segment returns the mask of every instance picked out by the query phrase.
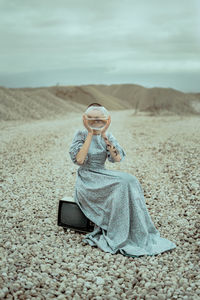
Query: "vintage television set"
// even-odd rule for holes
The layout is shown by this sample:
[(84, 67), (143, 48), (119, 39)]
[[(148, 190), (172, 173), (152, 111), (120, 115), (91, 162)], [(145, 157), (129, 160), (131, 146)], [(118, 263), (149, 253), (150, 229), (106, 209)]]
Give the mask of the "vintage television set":
[(86, 217), (73, 198), (73, 197), (68, 196), (64, 196), (63, 198), (59, 200), (58, 207), (58, 213), (57, 224), (58, 226), (62, 226), (64, 231), (68, 230), (66, 229), (71, 229), (75, 231), (82, 232), (92, 232), (94, 229), (95, 224), (90, 220)]

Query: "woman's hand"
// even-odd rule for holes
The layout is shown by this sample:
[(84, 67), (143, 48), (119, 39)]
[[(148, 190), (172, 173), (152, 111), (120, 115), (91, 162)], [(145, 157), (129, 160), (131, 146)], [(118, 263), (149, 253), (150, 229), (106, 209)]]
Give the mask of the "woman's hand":
[(89, 132), (93, 134), (93, 129), (89, 127), (88, 123), (88, 119), (87, 121), (85, 114), (83, 114), (83, 123), (85, 127), (88, 131)]
[(102, 137), (105, 133), (111, 122), (111, 116), (109, 116), (106, 124), (101, 131), (101, 132)]

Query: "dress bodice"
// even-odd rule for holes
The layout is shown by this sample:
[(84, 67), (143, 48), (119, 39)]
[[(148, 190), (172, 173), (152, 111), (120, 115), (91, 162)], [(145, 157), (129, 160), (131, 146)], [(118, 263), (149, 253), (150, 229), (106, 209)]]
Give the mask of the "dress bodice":
[(90, 146), (88, 152), (88, 158), (86, 162), (83, 167), (85, 166), (88, 167), (104, 167), (107, 156), (107, 153), (106, 146), (105, 142), (101, 136), (102, 135), (93, 135)]
[[(79, 165), (76, 160), (76, 156), (78, 152), (84, 143), (88, 133), (86, 129), (80, 130), (80, 129), (75, 132), (71, 145), (69, 149), (69, 153), (71, 158), (74, 163), (80, 166), (80, 168), (105, 168), (105, 162), (107, 158), (110, 162), (114, 163), (115, 161), (112, 157), (109, 151), (106, 147), (106, 144), (103, 138), (100, 134), (96, 135), (93, 135), (92, 138), (89, 149), (84, 162), (82, 165)], [(106, 134), (108, 138), (108, 140), (113, 144), (111, 145), (115, 146), (119, 153), (120, 153), (121, 161), (125, 158), (126, 154), (125, 152), (111, 132), (107, 132)]]

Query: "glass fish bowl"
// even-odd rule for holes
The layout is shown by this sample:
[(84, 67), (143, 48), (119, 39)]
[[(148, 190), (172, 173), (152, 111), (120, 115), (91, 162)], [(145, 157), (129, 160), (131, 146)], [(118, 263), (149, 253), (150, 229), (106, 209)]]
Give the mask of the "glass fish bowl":
[(86, 119), (88, 120), (88, 125), (91, 129), (96, 130), (100, 130), (104, 128), (110, 115), (108, 111), (105, 107), (101, 106), (92, 106), (88, 108), (87, 109), (85, 112)]

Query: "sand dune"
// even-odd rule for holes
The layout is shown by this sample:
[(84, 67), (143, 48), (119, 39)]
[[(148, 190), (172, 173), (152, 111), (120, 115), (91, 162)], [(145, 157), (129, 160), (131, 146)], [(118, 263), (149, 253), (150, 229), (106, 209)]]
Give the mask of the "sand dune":
[(137, 109), (139, 111), (144, 111), (152, 113), (157, 114), (164, 112), (179, 114), (199, 114), (200, 110), (195, 108), (193, 103), (199, 103), (200, 98), (199, 94), (188, 94), (169, 88), (146, 88), (139, 85), (127, 84), (121, 85), (112, 85), (108, 86), (102, 85), (94, 86), (99, 90), (106, 94), (114, 96), (126, 101), (131, 104), (131, 108)]
[(44, 119), (52, 119), (60, 115), (64, 115), (68, 114), (72, 112), (79, 112), (84, 109), (83, 105), (70, 100), (66, 101), (58, 97), (57, 97), (46, 88), (24, 89), (14, 89), (0, 88), (0, 116), (1, 120), (19, 120)]
[(58, 86), (35, 88), (10, 88), (0, 87), (0, 120), (6, 121), (9, 120), (30, 120), (51, 119), (60, 116), (68, 116), (70, 113), (81, 112), (92, 102), (98, 102), (105, 106), (108, 110), (119, 110), (134, 109), (136, 113), (144, 113), (152, 115), (173, 114), (184, 115), (193, 114), (200, 115), (200, 94), (187, 94), (173, 89), (161, 88), (146, 88), (138, 85), (130, 84), (115, 84), (113, 85), (94, 85), (72, 86)]
[(120, 110), (130, 108), (130, 104), (126, 101), (122, 101), (122, 99), (107, 94), (97, 89), (96, 86), (88, 85), (86, 86), (70, 86), (50, 87), (49, 89), (53, 94), (62, 99), (66, 100), (70, 99), (75, 102), (78, 103), (85, 105), (83, 106), (88, 106), (91, 102), (96, 102), (100, 103), (110, 110)]

